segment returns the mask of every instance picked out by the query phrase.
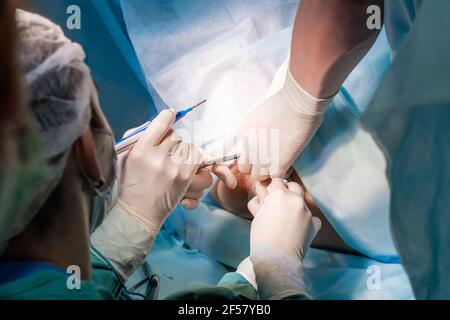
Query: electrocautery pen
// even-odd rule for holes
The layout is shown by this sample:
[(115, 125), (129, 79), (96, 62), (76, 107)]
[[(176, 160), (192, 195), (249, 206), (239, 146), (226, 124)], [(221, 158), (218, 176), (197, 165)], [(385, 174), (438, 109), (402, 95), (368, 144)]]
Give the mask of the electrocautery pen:
[[(152, 121), (150, 121), (146, 123), (137, 128), (133, 132), (128, 135), (124, 137), (116, 143), (116, 150), (117, 154), (123, 153), (124, 152), (128, 150), (134, 145), (138, 142), (139, 139), (133, 141), (129, 143), (126, 143), (126, 141), (140, 133), (145, 132), (149, 126), (151, 122)], [(206, 99), (193, 106), (181, 111), (177, 112), (176, 117), (175, 123), (182, 119), (191, 112), (200, 106), (207, 102), (207, 100)]]

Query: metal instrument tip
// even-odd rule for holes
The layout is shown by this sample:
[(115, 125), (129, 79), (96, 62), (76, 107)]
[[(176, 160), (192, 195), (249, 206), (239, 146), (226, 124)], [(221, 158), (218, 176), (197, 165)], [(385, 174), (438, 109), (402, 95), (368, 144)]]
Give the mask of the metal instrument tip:
[(207, 99), (204, 100), (193, 106), (192, 107), (193, 110), (199, 107), (207, 102)]

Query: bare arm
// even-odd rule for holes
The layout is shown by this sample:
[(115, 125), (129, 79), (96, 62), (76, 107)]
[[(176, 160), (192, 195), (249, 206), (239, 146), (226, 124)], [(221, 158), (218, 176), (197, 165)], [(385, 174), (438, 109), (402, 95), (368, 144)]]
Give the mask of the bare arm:
[(371, 5), (378, 5), (383, 13), (384, 0), (302, 0), (295, 20), (291, 51), (291, 71), (295, 79), (304, 89), (317, 98), (328, 98), (336, 93), (343, 82), (375, 42), (380, 30), (370, 30), (366, 24), (368, 17), (366, 10)]

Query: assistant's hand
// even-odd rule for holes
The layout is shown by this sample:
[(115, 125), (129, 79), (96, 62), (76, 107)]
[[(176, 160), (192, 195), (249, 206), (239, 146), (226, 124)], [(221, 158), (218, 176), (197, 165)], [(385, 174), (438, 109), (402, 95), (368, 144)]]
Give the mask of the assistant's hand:
[(317, 218), (312, 216), (303, 199), (303, 189), (295, 182), (286, 183), (280, 179), (274, 179), (266, 191), (260, 189), (259, 194), (249, 202), (249, 209), (255, 217), (251, 225), (250, 248), (250, 256), (259, 293), (262, 299), (278, 299), (284, 296), (297, 294), (308, 295), (306, 271), (303, 266), (303, 260), (312, 241), (321, 227), (321, 221)]
[(213, 180), (212, 174), (216, 175), (228, 188), (232, 189), (236, 188), (237, 184), (237, 179), (235, 175), (229, 167), (225, 165), (220, 165), (216, 164), (218, 165), (209, 166), (205, 168), (200, 168), (197, 173), (194, 177), (192, 182), (187, 191), (181, 203), (182, 203), (183, 207), (189, 210), (197, 208), (205, 190), (212, 186)]
[(145, 225), (151, 233), (156, 234), (168, 216), (182, 199), (196, 174), (202, 162), (202, 153), (193, 145), (182, 142), (179, 138), (171, 129), (176, 117), (175, 112), (171, 110), (164, 110), (152, 122), (144, 134), (140, 136), (139, 141), (128, 154), (122, 170), (119, 200), (116, 206), (122, 211), (127, 213)]
[(253, 178), (262, 181), (270, 178), (283, 178), (295, 160), (308, 144), (321, 124), (325, 110), (331, 99), (317, 99), (313, 97), (300, 87), (288, 70), (283, 88), (267, 100), (254, 111), (246, 116), (242, 130), (243, 152), (239, 162), (239, 170), (245, 174), (251, 174)]
[(251, 252), (265, 247), (276, 248), (290, 256), (303, 261), (309, 246), (321, 227), (321, 220), (312, 216), (304, 201), (304, 193), (300, 185), (294, 182), (285, 183), (282, 179), (274, 179), (268, 188), (265, 196), (260, 194), (251, 200), (248, 205), (250, 211), (255, 217), (252, 223), (251, 230)]

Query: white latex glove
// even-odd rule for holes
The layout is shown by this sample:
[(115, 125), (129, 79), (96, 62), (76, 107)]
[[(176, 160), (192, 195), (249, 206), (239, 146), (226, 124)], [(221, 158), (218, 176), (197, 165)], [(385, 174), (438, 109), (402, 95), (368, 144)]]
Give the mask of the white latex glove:
[[(191, 180), (190, 185), (188, 180), (178, 181), (177, 177), (181, 176), (185, 170), (190, 176), (194, 174), (196, 166), (178, 167), (168, 158), (171, 141), (164, 137), (170, 132), (170, 137), (176, 141), (177, 137), (169, 131), (174, 118), (172, 111), (163, 111), (154, 121), (151, 128), (125, 142), (125, 144), (139, 140), (139, 144), (150, 144), (148, 148), (137, 149), (139, 153), (129, 159), (130, 154), (138, 144), (131, 149), (118, 155), (118, 170), (119, 180), (122, 184), (119, 202), (113, 209), (102, 224), (91, 237), (91, 242), (114, 266), (125, 281), (142, 265), (151, 249), (160, 227), (173, 208), (184, 195), (183, 205), (190, 208), (196, 207), (204, 189), (208, 188), (213, 180), (210, 171), (219, 176), (231, 188), (237, 184), (235, 176), (229, 168), (220, 165), (198, 170)], [(153, 138), (147, 137), (147, 142), (141, 141), (143, 137), (151, 134)], [(163, 140), (157, 147), (150, 142)], [(159, 179), (166, 179), (168, 183), (158, 184)], [(173, 179), (169, 176), (171, 171), (177, 176)], [(185, 194), (181, 189), (187, 188), (189, 184), (189, 189)], [(160, 200), (169, 199), (166, 203), (158, 201), (157, 196)], [(135, 128), (123, 135), (128, 136)], [(176, 186), (171, 187), (171, 183), (180, 183)], [(123, 188), (127, 187), (125, 194)], [(161, 166), (162, 161), (166, 161)], [(135, 186), (132, 181), (136, 182)]]
[(250, 255), (258, 286), (258, 290), (262, 299), (277, 299), (284, 295), (301, 293), (306, 294), (307, 288), (303, 260), (312, 241), (322, 226), (320, 219), (312, 216), (303, 199), (303, 191), (299, 184), (293, 182), (287, 183), (280, 179), (274, 179), (270, 185), (264, 193), (260, 191), (258, 196), (251, 200), (248, 205), (250, 211), (255, 217), (251, 225)]
[[(200, 168), (196, 173), (192, 180), (192, 181), (181, 202), (182, 206), (187, 209), (192, 210), (198, 207), (200, 201), (203, 196), (206, 189), (210, 188), (213, 183), (213, 179), (212, 174), (218, 177), (228, 188), (233, 189), (237, 186), (237, 181), (236, 177), (228, 166), (216, 164), (216, 165)], [(119, 172), (122, 172), (124, 168), (124, 164), (131, 150), (131, 149), (118, 155), (118, 162)], [(124, 145), (138, 141), (146, 132), (137, 134), (121, 144)], [(124, 135), (124, 137), (128, 136), (139, 127), (127, 131)]]
[(119, 199), (116, 206), (119, 210), (128, 214), (143, 224), (151, 234), (156, 235), (167, 217), (183, 198), (202, 162), (202, 155), (194, 145), (183, 143), (180, 139), (171, 129), (176, 117), (174, 110), (165, 110), (160, 113), (151, 123), (145, 134), (140, 137), (138, 142), (129, 153), (125, 162), (121, 164), (123, 168), (121, 176)]
[(258, 290), (252, 263), (250, 257), (244, 259), (239, 265), (236, 271), (238, 273), (252, 285), (255, 290)]
[(279, 92), (272, 96), (254, 111), (246, 116), (242, 130), (243, 152), (239, 162), (239, 170), (245, 174), (251, 174), (253, 178), (261, 181), (270, 178), (282, 178), (289, 169), (295, 160), (308, 144), (322, 123), (324, 113), (332, 98), (326, 99), (316, 99), (299, 86), (289, 70), (283, 86)]
[(113, 265), (124, 281), (127, 281), (128, 277), (132, 275), (137, 269), (143, 265), (152, 247), (156, 234), (149, 233), (146, 226), (133, 217), (115, 207), (111, 211), (106, 217), (102, 224), (99, 226), (91, 236), (91, 244), (104, 255)]
[(215, 165), (204, 168), (199, 169), (194, 177), (192, 182), (187, 191), (181, 203), (184, 208), (191, 210), (197, 208), (203, 195), (205, 190), (209, 188), (213, 183), (213, 178), (211, 173), (217, 176), (228, 188), (233, 189), (237, 186), (237, 178), (233, 173), (230, 168), (224, 165)]

